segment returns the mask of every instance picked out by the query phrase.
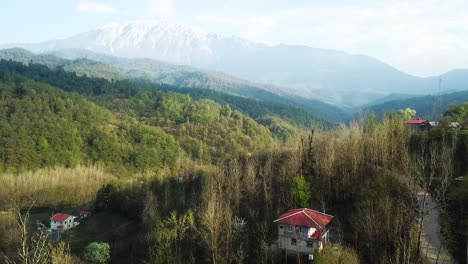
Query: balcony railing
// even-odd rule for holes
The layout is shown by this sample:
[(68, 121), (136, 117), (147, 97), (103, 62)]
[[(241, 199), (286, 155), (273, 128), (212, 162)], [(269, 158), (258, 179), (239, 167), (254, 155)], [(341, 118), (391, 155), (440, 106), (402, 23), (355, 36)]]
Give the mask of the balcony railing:
[(285, 231), (284, 234), (284, 236), (294, 238), (299, 238), (304, 240), (307, 239), (313, 240), (317, 240), (318, 239), (311, 236), (310, 236), (306, 233), (300, 232), (300, 233), (292, 231)]

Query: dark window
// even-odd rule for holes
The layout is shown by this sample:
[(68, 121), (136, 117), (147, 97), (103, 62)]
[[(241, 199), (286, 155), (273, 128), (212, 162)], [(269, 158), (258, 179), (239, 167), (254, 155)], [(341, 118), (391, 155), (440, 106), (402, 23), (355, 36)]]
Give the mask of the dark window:
[(280, 225), (279, 228), (282, 229), (283, 229), (283, 225)]
[(308, 248), (312, 248), (313, 246), (313, 241), (307, 241), (307, 246)]
[(297, 241), (296, 238), (291, 238), (291, 245), (296, 245)]

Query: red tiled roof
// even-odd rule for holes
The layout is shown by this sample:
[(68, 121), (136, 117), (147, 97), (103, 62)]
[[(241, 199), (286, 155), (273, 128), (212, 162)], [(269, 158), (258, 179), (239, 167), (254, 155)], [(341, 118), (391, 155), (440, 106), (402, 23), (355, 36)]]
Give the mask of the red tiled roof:
[(316, 211), (311, 209), (305, 208), (298, 209), (294, 209), (282, 214), (278, 219), (274, 220), (275, 223), (292, 225), (309, 227), (313, 227), (319, 230), (324, 230), (333, 218), (333, 216)]
[(80, 213), (81, 214), (90, 214), (90, 211), (85, 210), (81, 210)]
[(52, 222), (53, 221), (62, 222), (66, 220), (66, 219), (71, 216), (70, 215), (61, 213), (58, 213), (51, 217)]
[(427, 120), (420, 119), (417, 119), (413, 120), (408, 120), (404, 123), (409, 124), (421, 124), (427, 122)]

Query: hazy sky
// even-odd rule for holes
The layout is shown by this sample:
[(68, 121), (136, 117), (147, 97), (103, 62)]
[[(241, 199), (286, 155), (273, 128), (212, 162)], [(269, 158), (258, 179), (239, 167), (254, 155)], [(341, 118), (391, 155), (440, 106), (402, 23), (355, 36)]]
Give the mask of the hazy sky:
[(421, 76), (436, 75), (455, 68), (468, 68), (468, 0), (322, 0), (194, 0), (40, 0), (5, 0), (0, 5), (0, 43), (23, 42), (35, 42), (66, 37), (95, 28), (104, 24), (142, 19), (157, 19), (164, 18), (191, 25), (208, 32), (212, 32), (227, 36), (233, 35), (271, 44), (300, 44), (320, 48), (334, 49), (373, 56), (409, 73)]

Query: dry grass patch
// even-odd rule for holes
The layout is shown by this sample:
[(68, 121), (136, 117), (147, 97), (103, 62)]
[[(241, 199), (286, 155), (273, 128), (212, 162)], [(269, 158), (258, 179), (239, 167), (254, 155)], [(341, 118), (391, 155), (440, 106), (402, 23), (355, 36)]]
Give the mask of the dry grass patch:
[(19, 201), (31, 198), (36, 200), (36, 206), (73, 205), (77, 205), (82, 204), (93, 198), (99, 188), (105, 183), (109, 181), (112, 177), (108, 175), (100, 168), (93, 166), (86, 167), (84, 166), (78, 166), (74, 168), (56, 168), (44, 169), (16, 174), (8, 174), (0, 175), (0, 206), (5, 207), (7, 202), (12, 200)]

